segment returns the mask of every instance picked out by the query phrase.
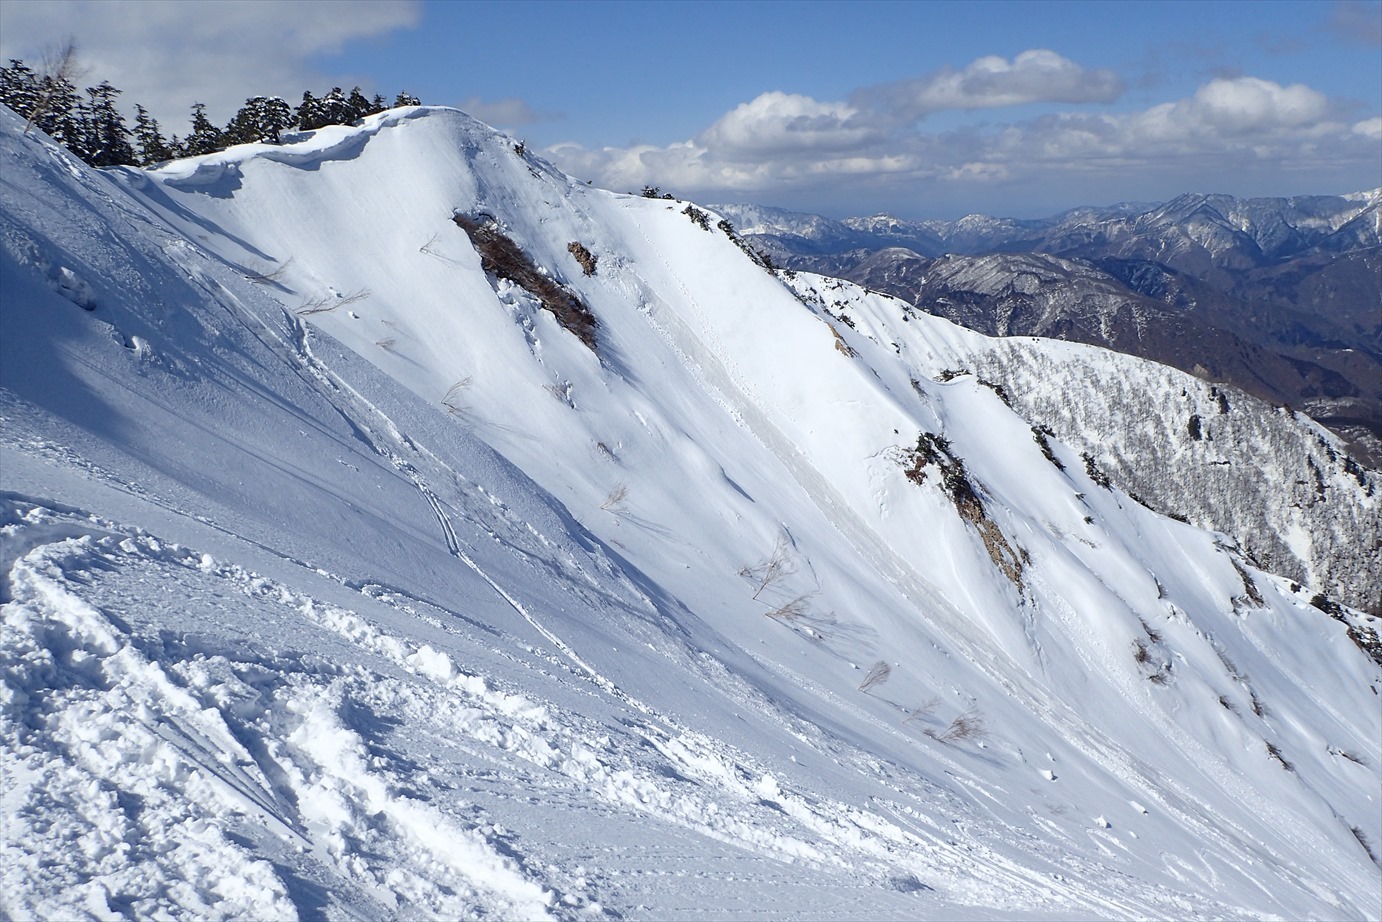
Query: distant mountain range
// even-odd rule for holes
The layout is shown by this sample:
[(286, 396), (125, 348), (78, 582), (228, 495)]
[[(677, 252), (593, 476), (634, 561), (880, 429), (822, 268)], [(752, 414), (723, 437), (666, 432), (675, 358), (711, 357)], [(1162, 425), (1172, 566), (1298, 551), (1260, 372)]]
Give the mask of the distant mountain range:
[(1020, 220), (971, 215), (952, 221), (908, 221), (885, 215), (835, 220), (756, 205), (716, 205), (741, 231), (781, 265), (841, 277), (907, 300), (922, 309), (991, 335), (1036, 335), (1089, 343), (1159, 361), (1305, 412), (1345, 437), (1357, 458), (1376, 467), (1382, 458), (1382, 189), (1345, 195), (1242, 199), (1224, 195), (1185, 194), (1163, 204), (1131, 203), (1076, 209), (1042, 220)]

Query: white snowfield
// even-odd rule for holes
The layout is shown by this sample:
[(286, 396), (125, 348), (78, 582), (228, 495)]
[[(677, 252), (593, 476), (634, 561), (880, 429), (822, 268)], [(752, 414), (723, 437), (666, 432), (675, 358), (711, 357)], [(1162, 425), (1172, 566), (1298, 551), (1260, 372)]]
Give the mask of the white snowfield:
[[(603, 193), (515, 151), (512, 140), (453, 110), (413, 107), (274, 146), (248, 146), (150, 171), (91, 171), (0, 110), (0, 415), (0, 725), (0, 914), (9, 919), (1162, 918), (1375, 919), (1382, 915), (1382, 670), (1349, 635), (1366, 639), (1378, 621), (1346, 608), (1335, 619), (1309, 603), (1317, 589), (1259, 571), (1229, 538), (1171, 520), (1092, 480), (1078, 452), (1052, 437), (1049, 460), (1028, 423), (975, 374), (942, 375), (958, 355), (997, 355), (984, 338), (849, 287), (848, 325), (830, 312), (841, 282), (766, 273), (710, 218), (702, 230), (678, 202)], [(456, 212), (494, 225), (551, 278), (577, 293), (599, 321), (592, 351), (519, 285), (487, 273)], [(1081, 347), (1061, 347), (1068, 359), (1140, 381), (1146, 364)], [(598, 260), (588, 277), (567, 247), (575, 241)]]

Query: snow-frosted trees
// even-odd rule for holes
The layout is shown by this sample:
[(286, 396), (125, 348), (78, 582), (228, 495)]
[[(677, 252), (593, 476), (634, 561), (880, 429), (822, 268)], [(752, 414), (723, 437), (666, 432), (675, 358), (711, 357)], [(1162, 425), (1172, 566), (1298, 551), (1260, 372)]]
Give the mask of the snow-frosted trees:
[(255, 96), (247, 100), (227, 126), (224, 133), (224, 143), (228, 145), (259, 142), (279, 143), (281, 132), (293, 125), (294, 113), (288, 103), (279, 97)]
[(141, 166), (153, 165), (173, 158), (173, 147), (162, 136), (157, 120), (152, 117), (142, 105), (135, 104), (136, 116), (134, 134), (135, 140), (138, 145), (138, 161)]
[(8, 66), (0, 67), (0, 100), (21, 116), (27, 119), (36, 109), (39, 101), (38, 90), (38, 79), (31, 69), (18, 59), (11, 59)]
[(129, 140), (130, 132), (126, 126), (123, 117), (115, 106), (115, 98), (122, 92), (103, 80), (97, 87), (86, 88), (90, 100), (85, 121), (83, 161), (97, 167), (132, 164), (136, 162), (135, 151)]
[(180, 154), (184, 156), (196, 156), (212, 153), (224, 148), (223, 132), (212, 123), (205, 113), (205, 105), (199, 102), (192, 105), (191, 131), (184, 142)]
[[(307, 90), (296, 109), (278, 96), (252, 96), (222, 130), (208, 118), (205, 105), (197, 101), (191, 108), (191, 130), (181, 143), (176, 136), (165, 139), (156, 120), (143, 106), (136, 104), (134, 130), (128, 128), (115, 100), (122, 93), (107, 81), (87, 89), (85, 97), (77, 92), (75, 51), (70, 44), (46, 60), (42, 72), (36, 72), (17, 58), (0, 67), (0, 101), (26, 120), (26, 130), (37, 127), (93, 167), (126, 164), (154, 165), (179, 156), (197, 156), (216, 152), (231, 145), (256, 142), (279, 143), (282, 132), (293, 127), (309, 132), (333, 124), (348, 125), (388, 108), (384, 95), (366, 96), (358, 85), (348, 93), (336, 86), (320, 98)], [(393, 106), (420, 105), (419, 98), (405, 92), (397, 95)]]
[(303, 93), (302, 100), (295, 112), (297, 129), (304, 131), (310, 131), (318, 129), (330, 123), (327, 119), (325, 109), (321, 101), (320, 102), (310, 90)]

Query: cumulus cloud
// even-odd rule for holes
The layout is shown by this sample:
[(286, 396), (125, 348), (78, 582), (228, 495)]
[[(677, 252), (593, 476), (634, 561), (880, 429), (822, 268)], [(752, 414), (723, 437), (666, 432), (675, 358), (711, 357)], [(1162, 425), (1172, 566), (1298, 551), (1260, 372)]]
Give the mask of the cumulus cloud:
[[(1312, 171), (1346, 187), (1371, 188), (1380, 183), (1382, 118), (1348, 121), (1325, 95), (1302, 84), (1284, 85), (1251, 76), (1211, 78), (1188, 97), (1125, 112), (1067, 110), (997, 126), (970, 125), (939, 132), (924, 132), (925, 122), (865, 107), (856, 93), (849, 102), (825, 102), (796, 94), (768, 93), (735, 108), (691, 139), (671, 146), (591, 149), (566, 144), (548, 151), (556, 162), (577, 175), (626, 192), (648, 183), (702, 198), (747, 198), (783, 202), (835, 200), (860, 203), (933, 196), (936, 190), (1016, 188), (1017, 184), (1081, 186), (1101, 176), (1112, 189), (1111, 198), (1161, 197), (1191, 188), (1237, 189), (1236, 181), (1256, 177), (1261, 187)], [(962, 90), (957, 81), (934, 81), (928, 105), (972, 99), (976, 90)], [(994, 90), (986, 99), (1015, 99), (1016, 90)], [(1168, 192), (1151, 194), (1146, 185), (1159, 176)], [(978, 62), (958, 74), (978, 73)]]
[(857, 150), (860, 146), (882, 140), (882, 135), (876, 127), (865, 124), (857, 108), (843, 103), (821, 102), (807, 96), (773, 91), (765, 93), (725, 114), (696, 139), (700, 146), (726, 154), (741, 154), (759, 156), (802, 151), (821, 152)]
[(1072, 168), (1109, 159), (1161, 162), (1185, 156), (1231, 152), (1285, 162), (1326, 137), (1347, 140), (1351, 127), (1332, 118), (1332, 108), (1326, 96), (1301, 84), (1286, 86), (1253, 77), (1216, 78), (1201, 86), (1192, 97), (1129, 113), (1059, 113), (1013, 127), (1001, 133), (988, 154), (993, 157), (1068, 161)]
[[(203, 0), (193, 3), (158, 0), (46, 0), (40, 3), (4, 3), (4, 28), (0, 35), (0, 57), (36, 62), (44, 48), (74, 37), (87, 81), (107, 80), (124, 92), (126, 101), (142, 103), (172, 131), (180, 132), (191, 102), (202, 101), (215, 121), (227, 121), (248, 94), (278, 94), (292, 100), (305, 89), (357, 82), (342, 74), (321, 74), (313, 63), (315, 56), (339, 52), (347, 42), (417, 25), (421, 13), (418, 0), (320, 0), (284, 3), (277, 0)], [(134, 48), (157, 49), (157, 53), (131, 54)], [(379, 88), (393, 92), (404, 88)]]
[(1360, 136), (1375, 141), (1382, 141), (1382, 117), (1376, 117), (1358, 122), (1352, 126), (1352, 132)]
[(960, 70), (944, 69), (922, 77), (863, 89), (856, 92), (851, 100), (858, 105), (907, 122), (938, 111), (994, 108), (1044, 102), (1079, 103), (1105, 103), (1114, 101), (1122, 95), (1125, 85), (1118, 75), (1108, 70), (1089, 70), (1051, 50), (1035, 49), (1022, 52), (1010, 61), (998, 56), (981, 57)]
[(1110, 71), (1088, 70), (1054, 52), (1040, 49), (1021, 53), (1011, 60), (993, 56), (979, 58), (961, 70), (945, 69), (917, 79), (862, 89), (845, 101), (821, 101), (806, 95), (772, 91), (737, 106), (690, 140), (660, 148), (648, 147), (588, 149), (575, 145), (558, 145), (548, 151), (556, 161), (579, 176), (594, 176), (610, 188), (636, 188), (649, 182), (683, 190), (711, 190), (746, 194), (830, 180), (871, 181), (901, 176), (996, 175), (1003, 172), (992, 164), (938, 163), (934, 144), (906, 132), (922, 117), (942, 110), (992, 108), (1043, 102), (1108, 102), (1122, 94), (1123, 83)]

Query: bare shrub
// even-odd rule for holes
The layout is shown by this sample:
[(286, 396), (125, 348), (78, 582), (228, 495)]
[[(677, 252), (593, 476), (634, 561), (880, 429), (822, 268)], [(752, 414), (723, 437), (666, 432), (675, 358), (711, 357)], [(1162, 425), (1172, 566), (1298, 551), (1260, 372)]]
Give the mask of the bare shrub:
[(607, 511), (617, 511), (622, 505), (627, 498), (629, 491), (627, 483), (621, 482), (612, 488), (606, 499), (601, 503), (600, 508)]
[(42, 67), (38, 76), (41, 93), (27, 119), (22, 133), (27, 135), (36, 123), (42, 119), (52, 107), (56, 96), (63, 87), (77, 84), (86, 72), (78, 67), (77, 48), (74, 38), (68, 37), (62, 45), (45, 51), (42, 56)]
[(872, 667), (858, 687), (860, 692), (867, 692), (876, 686), (880, 685), (887, 681), (891, 674), (891, 666), (885, 661), (879, 660)]
[(441, 403), (451, 414), (455, 415), (464, 412), (466, 408), (460, 403), (460, 398), (463, 393), (472, 383), (472, 378), (468, 376), (451, 386), (443, 397)]
[(1350, 831), (1368, 856), (1375, 864), (1382, 864), (1377, 855), (1373, 850), (1365, 834), (1361, 828), (1357, 826), (1351, 826)]
[[(1147, 624), (1145, 620), (1138, 618), (1149, 640), (1154, 644), (1161, 643), (1163, 637), (1161, 633)], [(1159, 590), (1160, 587), (1158, 583)]]
[(327, 295), (319, 298), (306, 301), (295, 309), (295, 313), (301, 316), (330, 312), (338, 308), (364, 300), (371, 296), (371, 291), (365, 287), (347, 295)]
[(329, 296), (305, 301), (294, 310), (300, 316), (305, 316), (333, 311), (340, 306), (335, 300)]
[(738, 575), (758, 582), (752, 597), (755, 601), (767, 589), (794, 573), (796, 567), (789, 555), (789, 543), (786, 534), (779, 534), (771, 554), (757, 564), (741, 568)]
[(772, 610), (765, 612), (765, 616), (771, 618), (786, 622), (790, 622), (805, 619), (809, 613), (809, 600), (816, 594), (812, 591), (798, 596)]
[(1151, 659), (1150, 651), (1146, 643), (1141, 638), (1137, 638), (1131, 643), (1134, 651), (1133, 657), (1136, 662), (1141, 665), (1145, 665), (1149, 663)]
[(982, 717), (977, 709), (971, 708), (953, 719), (949, 726), (939, 733), (929, 730), (925, 731), (927, 735), (940, 742), (951, 743), (974, 739), (980, 739), (985, 735), (986, 731)]
[(1331, 753), (1359, 765), (1365, 766), (1368, 764), (1365, 758), (1350, 751), (1338, 749), (1330, 749)]
[(259, 270), (245, 270), (245, 279), (258, 284), (276, 284), (280, 282), (288, 269), (293, 264), (293, 257), (272, 267)]
[(375, 345), (387, 351), (393, 351), (393, 349), (396, 344), (396, 339), (391, 337), (376, 341)]
[(1294, 771), (1293, 765), (1285, 759), (1279, 748), (1273, 742), (1267, 741), (1266, 747), (1269, 757), (1278, 762), (1282, 768), (1288, 771)]
[(592, 276), (596, 273), (598, 258), (591, 251), (578, 241), (571, 241), (567, 248), (580, 266), (587, 277)]
[(938, 697), (933, 696), (911, 710), (903, 722), (904, 725), (920, 718), (930, 717), (941, 702)]

